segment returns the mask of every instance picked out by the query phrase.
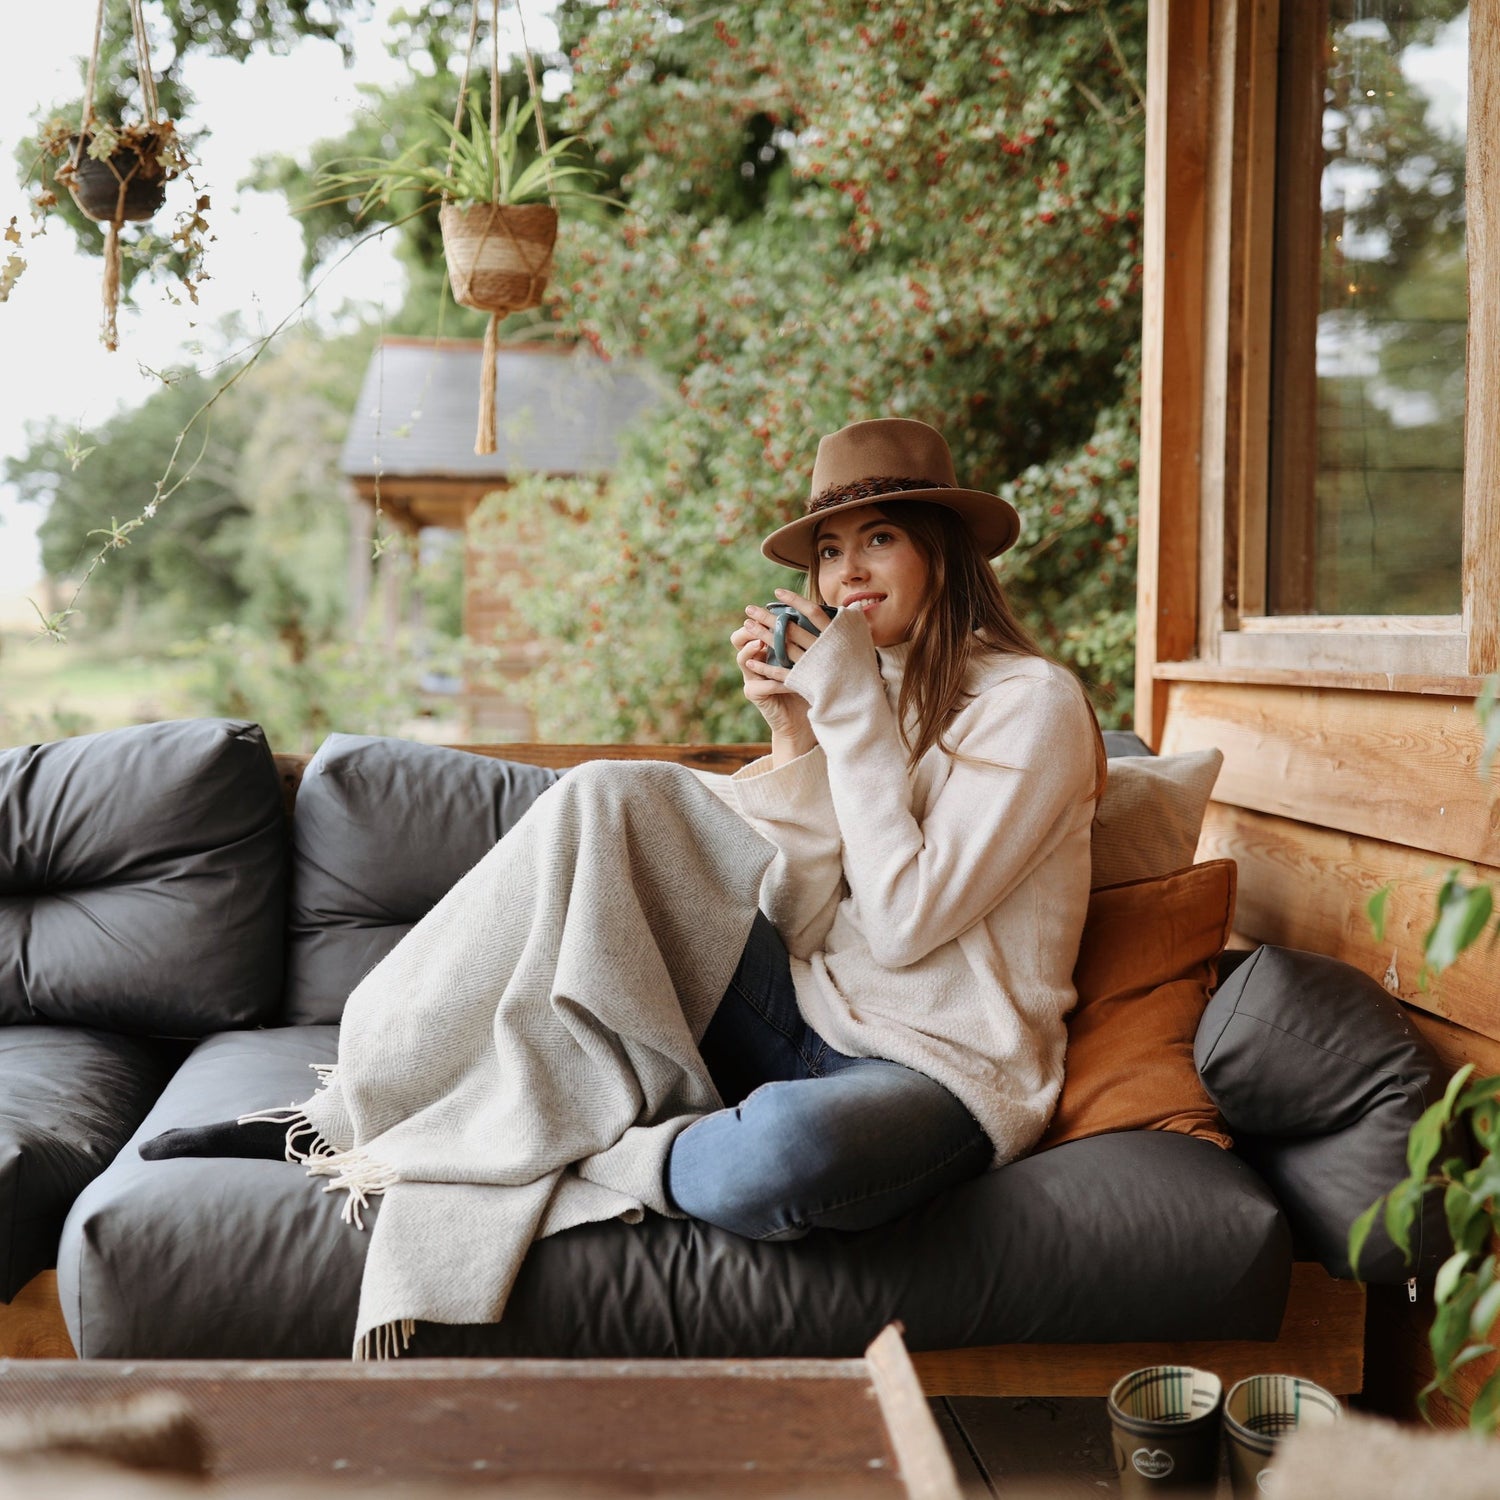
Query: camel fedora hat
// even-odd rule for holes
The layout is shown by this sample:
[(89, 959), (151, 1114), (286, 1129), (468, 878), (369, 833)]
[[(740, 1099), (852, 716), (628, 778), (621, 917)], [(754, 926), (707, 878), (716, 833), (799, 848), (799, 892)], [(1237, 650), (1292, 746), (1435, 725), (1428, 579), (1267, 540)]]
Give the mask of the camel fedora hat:
[(812, 568), (814, 532), (819, 522), (836, 511), (872, 504), (883, 498), (939, 503), (960, 514), (989, 558), (1008, 550), (1019, 537), (1020, 519), (1015, 507), (995, 494), (958, 487), (950, 451), (941, 434), (928, 424), (911, 419), (885, 418), (856, 422), (820, 439), (811, 480), (811, 494), (805, 515), (773, 532), (762, 544), (762, 553), (773, 561), (805, 571)]

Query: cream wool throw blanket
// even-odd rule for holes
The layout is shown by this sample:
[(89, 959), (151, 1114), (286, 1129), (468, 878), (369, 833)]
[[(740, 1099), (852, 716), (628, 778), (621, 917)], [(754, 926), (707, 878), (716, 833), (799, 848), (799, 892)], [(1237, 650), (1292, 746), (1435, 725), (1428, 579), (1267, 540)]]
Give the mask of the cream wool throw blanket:
[(289, 1124), (289, 1154), (348, 1195), (344, 1216), (363, 1229), (360, 1208), (383, 1193), (364, 1268), (355, 1338), (355, 1357), (391, 1355), (404, 1346), (417, 1319), (460, 1325), (498, 1321), (531, 1241), (576, 1225), (618, 1217), (637, 1222), (647, 1208), (673, 1216), (662, 1183), (672, 1140), (695, 1118), (722, 1105), (696, 1047), (735, 970), (756, 911), (759, 886), (774, 849), (681, 766), (596, 761), (564, 776), (363, 980), (346, 1003), (337, 1063), (305, 1104), (261, 1115)]

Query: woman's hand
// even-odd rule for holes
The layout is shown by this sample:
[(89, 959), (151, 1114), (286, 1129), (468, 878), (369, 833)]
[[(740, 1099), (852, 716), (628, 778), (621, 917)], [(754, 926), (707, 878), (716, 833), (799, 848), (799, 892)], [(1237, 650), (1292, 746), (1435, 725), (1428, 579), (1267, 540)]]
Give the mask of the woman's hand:
[[(757, 707), (771, 730), (773, 764), (779, 766), (807, 752), (817, 744), (816, 736), (809, 723), (807, 703), (787, 681), (789, 669), (773, 665), (769, 660), (776, 618), (761, 605), (749, 605), (744, 624), (730, 636), (744, 680), (744, 695)], [(795, 664), (816, 639), (815, 634), (792, 622), (785, 634), (787, 655)], [(777, 589), (777, 600), (791, 605), (815, 622), (830, 623), (829, 617), (815, 604), (790, 590)]]

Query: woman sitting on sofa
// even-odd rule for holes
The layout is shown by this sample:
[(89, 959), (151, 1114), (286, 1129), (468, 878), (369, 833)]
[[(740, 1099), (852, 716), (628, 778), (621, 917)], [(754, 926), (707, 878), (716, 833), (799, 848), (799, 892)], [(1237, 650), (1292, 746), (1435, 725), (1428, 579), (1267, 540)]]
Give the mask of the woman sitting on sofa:
[[(1090, 886), (1091, 824), (1106, 765), (1099, 728), (1077, 679), (1045, 658), (1014, 617), (988, 560), (1015, 543), (1020, 520), (1006, 500), (958, 486), (944, 439), (922, 422), (886, 419), (855, 423), (821, 440), (807, 514), (771, 534), (761, 549), (772, 560), (806, 572), (805, 593), (777, 590), (816, 630), (794, 623), (784, 633), (790, 668), (770, 662), (774, 615), (755, 604), (732, 636), (747, 695), (769, 724), (772, 753), (733, 776), (703, 781), (777, 850), (760, 889), (761, 913), (698, 1048), (724, 1105), (676, 1133), (665, 1161), (665, 1200), (685, 1214), (757, 1240), (795, 1239), (816, 1226), (854, 1231), (892, 1219), (944, 1188), (1024, 1153), (1040, 1138), (1062, 1085), (1066, 1016)], [(293, 1156), (285, 1118), (173, 1130), (142, 1147), (142, 1155)]]
[(813, 1226), (855, 1230), (889, 1220), (946, 1187), (1026, 1152), (1041, 1135), (1060, 1090), (1071, 983), (1089, 893), (1091, 820), (1106, 768), (1097, 722), (1077, 679), (1045, 657), (1014, 616), (988, 560), (1014, 543), (1020, 520), (1006, 500), (956, 486), (949, 448), (925, 423), (890, 418), (854, 423), (820, 442), (807, 514), (769, 536), (764, 555), (807, 574), (806, 593), (775, 592), (823, 632), (786, 628), (790, 670), (769, 661), (774, 615), (754, 604), (732, 637), (747, 695), (769, 724), (772, 754), (712, 787), (780, 851), (762, 886), (762, 909), (738, 969), (700, 1047), (726, 1105), (678, 1135), (668, 1163), (668, 1191), (683, 1212), (758, 1239), (797, 1238)]

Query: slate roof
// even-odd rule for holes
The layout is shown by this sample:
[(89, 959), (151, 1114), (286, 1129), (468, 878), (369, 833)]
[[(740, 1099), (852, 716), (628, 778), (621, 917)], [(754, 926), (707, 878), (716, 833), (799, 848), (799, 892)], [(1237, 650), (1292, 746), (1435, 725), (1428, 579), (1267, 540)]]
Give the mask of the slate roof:
[(473, 452), (481, 374), (481, 341), (386, 338), (372, 356), (341, 454), (341, 471), (352, 479), (373, 476), (378, 468), (383, 477), (501, 478), (519, 472), (571, 475), (609, 472), (618, 460), (620, 434), (662, 396), (659, 380), (645, 367), (601, 360), (586, 348), (560, 349), (553, 346), (502, 346), (497, 356), (496, 453), (480, 456)]

